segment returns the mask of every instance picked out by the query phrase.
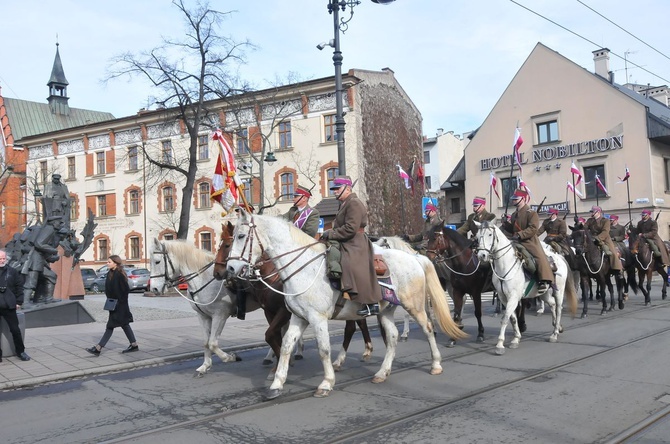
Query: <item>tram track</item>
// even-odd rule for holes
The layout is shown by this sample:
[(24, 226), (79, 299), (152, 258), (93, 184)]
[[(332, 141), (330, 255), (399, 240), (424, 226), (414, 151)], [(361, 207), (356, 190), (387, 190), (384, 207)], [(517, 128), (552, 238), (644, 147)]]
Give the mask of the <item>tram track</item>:
[[(635, 338), (616, 345), (609, 346), (574, 359), (569, 360), (501, 382), (476, 389), (445, 401), (396, 416), (391, 415), (388, 419), (376, 422), (372, 425), (368, 424), (363, 428), (349, 429), (344, 433), (322, 442), (335, 443), (357, 441), (366, 437), (412, 421), (416, 421), (446, 410), (456, 405), (503, 390), (511, 388), (520, 384), (594, 359), (605, 354), (613, 352), (670, 332), (670, 326)], [(295, 383), (293, 393), (287, 394), (271, 402), (257, 402), (247, 406), (175, 423), (106, 441), (106, 443), (117, 443), (149, 440), (178, 429), (187, 429), (212, 422), (233, 418), (237, 415), (251, 414), (279, 406), (287, 409), (292, 404), (312, 397), (314, 387), (295, 390), (303, 383)], [(613, 322), (620, 318), (629, 317), (651, 310), (668, 310), (670, 304), (663, 302), (650, 307), (639, 307), (613, 311), (601, 316), (595, 315), (569, 327), (572, 331), (603, 323)], [(614, 437), (610, 442), (619, 442), (641, 434), (661, 421), (670, 420), (670, 407), (667, 412), (657, 414), (621, 433), (620, 437)], [(464, 349), (460, 352), (453, 353), (459, 347), (451, 348), (448, 357), (443, 358), (443, 364), (448, 368), (449, 363), (478, 354), (489, 353), (496, 347), (494, 342), (485, 346)], [(414, 364), (405, 364), (395, 363), (391, 378), (414, 370), (426, 368), (425, 360)], [(369, 383), (370, 377), (366, 376), (336, 383), (337, 390), (341, 390), (365, 383)], [(524, 334), (522, 342), (545, 340), (550, 333)], [(495, 336), (487, 336), (491, 341)]]

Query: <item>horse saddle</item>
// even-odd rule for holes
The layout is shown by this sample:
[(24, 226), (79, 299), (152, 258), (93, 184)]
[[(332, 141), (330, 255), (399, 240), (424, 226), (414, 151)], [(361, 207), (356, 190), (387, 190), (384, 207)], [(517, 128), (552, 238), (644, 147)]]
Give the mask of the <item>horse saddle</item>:
[(389, 278), (390, 274), (389, 268), (384, 259), (382, 255), (378, 254), (374, 254), (374, 258), (373, 260), (375, 272), (378, 278), (378, 279)]
[[(531, 276), (535, 276), (537, 271), (537, 263), (535, 258), (522, 244), (518, 243), (514, 243), (515, 251), (516, 249), (517, 256), (522, 262), (523, 269)], [(548, 256), (547, 258), (549, 262), (552, 272), (555, 273), (557, 272), (557, 265), (552, 257)]]

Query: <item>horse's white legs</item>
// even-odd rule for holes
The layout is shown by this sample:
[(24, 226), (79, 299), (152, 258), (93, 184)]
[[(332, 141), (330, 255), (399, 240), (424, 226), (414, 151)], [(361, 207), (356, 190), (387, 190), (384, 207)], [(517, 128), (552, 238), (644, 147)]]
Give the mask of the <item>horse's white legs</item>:
[(203, 339), (204, 357), (203, 364), (196, 369), (196, 376), (200, 377), (207, 373), (211, 369), (212, 365), (212, 358), (211, 360), (212, 351), (209, 349), (208, 344), (211, 331), (211, 318), (207, 316), (196, 310), (201, 326), (203, 334)]
[(380, 383), (385, 381), (391, 372), (393, 361), (395, 356), (398, 339), (398, 331), (393, 318), (393, 313), (383, 312), (385, 313), (378, 317), (383, 329), (386, 333), (386, 341), (387, 343), (385, 357), (379, 370), (372, 379), (372, 383)]
[(559, 333), (562, 331), (561, 322), (561, 318), (562, 312), (561, 308), (562, 302), (562, 288), (564, 288), (564, 284), (557, 283), (559, 290), (553, 290), (550, 296), (547, 291), (542, 297), (549, 305), (551, 310), (553, 331), (549, 338), (549, 342), (553, 343), (557, 342)]
[(545, 310), (545, 306), (543, 298), (542, 300), (541, 298), (538, 304), (537, 313), (538, 316), (543, 314)]
[(290, 357), (296, 343), (302, 336), (309, 322), (296, 316), (292, 316), (287, 330), (282, 340), (281, 353), (273, 382), (270, 387), (266, 399), (269, 400), (274, 399), (280, 395), (287, 377)]
[[(505, 305), (505, 312), (502, 317), (501, 322), (501, 328), (496, 347), (495, 353), (498, 355), (503, 355), (505, 352), (504, 342), (506, 329), (511, 317), (514, 313), (519, 302), (519, 297), (514, 297), (511, 299), (506, 301), (506, 303), (502, 301)], [(503, 294), (500, 291), (499, 294)]]
[(425, 311), (417, 311), (412, 314), (416, 322), (422, 329), (428, 341), (431, 352), (431, 375), (436, 375), (441, 374), (443, 370), (441, 364), (441, 354), (437, 345), (437, 342), (435, 338), (435, 331), (432, 323), (428, 318), (428, 313)]
[(314, 394), (314, 397), (327, 397), (332, 390), (335, 382), (335, 374), (331, 359), (331, 349), (330, 338), (327, 319), (323, 318), (319, 318), (311, 323), (314, 330), (320, 357), (324, 370), (324, 379), (319, 385), (317, 390)]
[(518, 348), (521, 338), (521, 334), (519, 326), (517, 317), (515, 312), (512, 312), (510, 319), (513, 329), (514, 336), (512, 340), (509, 345), (509, 349), (514, 349)]
[(232, 353), (225, 353), (219, 346), (219, 338), (229, 316), (227, 311), (224, 310), (213, 316), (211, 320), (211, 331), (207, 346), (211, 352), (215, 353), (223, 362), (234, 362), (238, 360), (237, 356)]
[(403, 330), (401, 335), (400, 336), (400, 340), (403, 341), (407, 341), (410, 328), (409, 324), (410, 320), (410, 314), (406, 311), (405, 310), (404, 319)]

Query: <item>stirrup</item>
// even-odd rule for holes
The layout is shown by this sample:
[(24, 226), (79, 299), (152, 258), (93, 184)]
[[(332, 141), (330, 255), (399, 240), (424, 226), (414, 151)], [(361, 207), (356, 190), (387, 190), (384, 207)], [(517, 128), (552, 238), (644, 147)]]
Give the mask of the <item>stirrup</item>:
[(379, 314), (379, 306), (378, 302), (373, 304), (362, 304), (364, 305), (362, 309), (358, 310), (356, 313), (360, 316), (365, 316), (365, 317)]

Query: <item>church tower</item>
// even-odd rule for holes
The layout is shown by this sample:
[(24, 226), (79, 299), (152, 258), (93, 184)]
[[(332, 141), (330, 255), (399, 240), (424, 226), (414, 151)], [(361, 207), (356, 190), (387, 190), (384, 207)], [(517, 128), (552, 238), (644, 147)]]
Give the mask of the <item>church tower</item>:
[(47, 84), (49, 88), (49, 97), (47, 98), (52, 114), (69, 115), (70, 113), (70, 109), (68, 104), (67, 89), (68, 81), (66, 80), (59, 53), (58, 44), (56, 42), (57, 49), (53, 66), (50, 78)]

